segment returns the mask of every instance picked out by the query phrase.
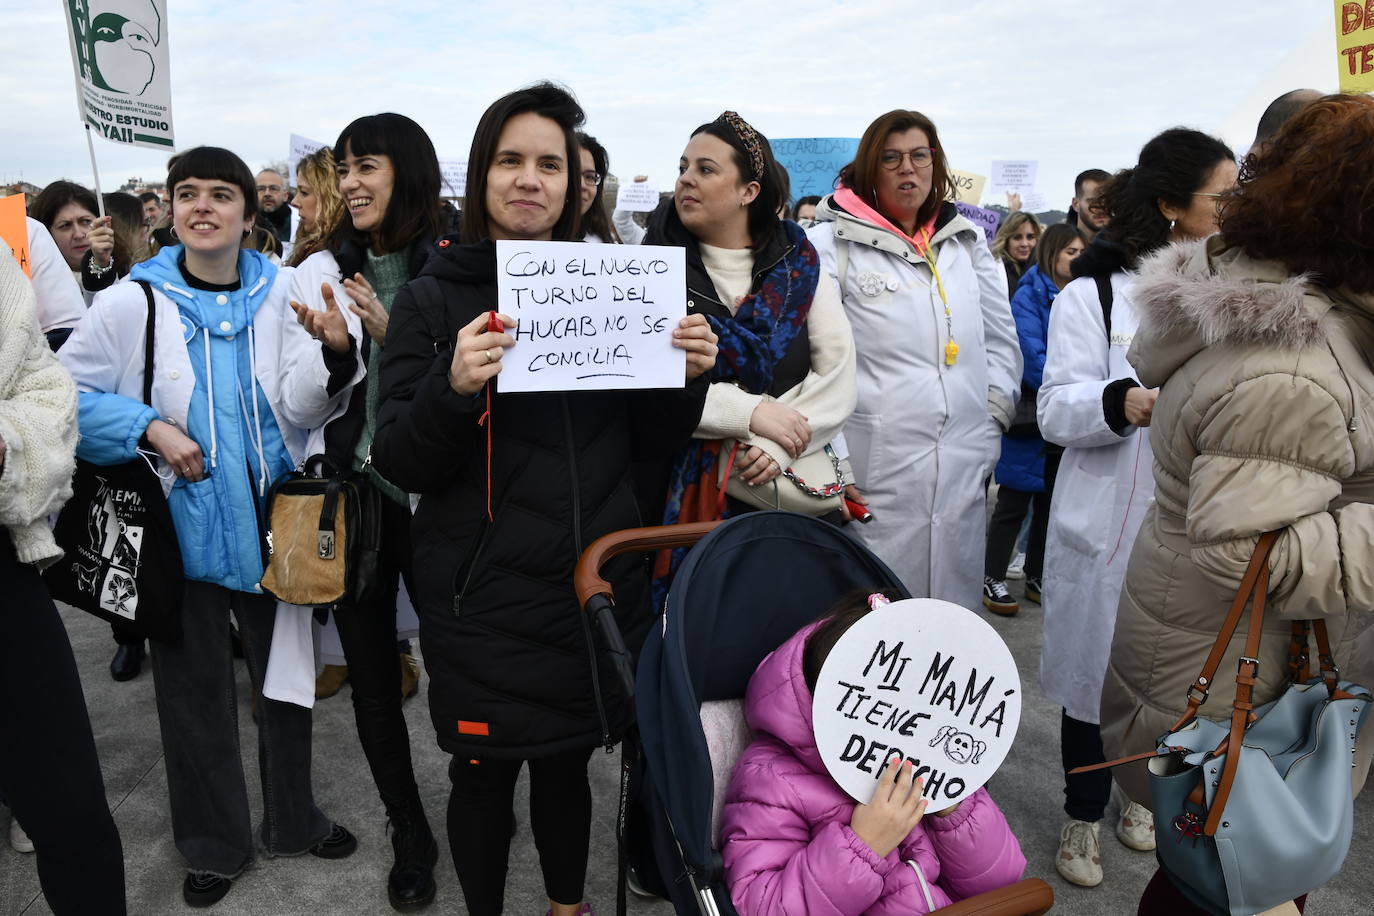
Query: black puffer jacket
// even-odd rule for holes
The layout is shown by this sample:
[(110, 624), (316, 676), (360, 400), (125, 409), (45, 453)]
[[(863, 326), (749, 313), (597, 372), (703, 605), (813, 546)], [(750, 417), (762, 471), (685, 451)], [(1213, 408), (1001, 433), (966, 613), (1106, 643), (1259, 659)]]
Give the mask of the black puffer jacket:
[[(440, 746), (454, 754), (524, 759), (592, 746), (618, 738), (632, 715), (603, 652), (597, 652), (599, 677), (594, 685), (586, 626), (573, 589), (572, 572), (581, 550), (602, 534), (641, 524), (627, 475), (634, 454), (673, 451), (685, 443), (699, 421), (707, 389), (702, 379), (679, 391), (499, 394), (492, 398), (491, 503), (494, 521), (487, 521), (487, 432), (479, 424), (487, 399), (456, 394), (448, 383), (452, 343), (460, 329), (497, 302), (494, 243), (463, 245), (444, 239), (417, 279), (402, 289), (393, 304), (381, 372), (381, 406), (373, 449), (374, 462), (385, 477), (421, 498), (412, 529), (416, 594), (426, 666), (431, 677), (430, 708)], [(626, 643), (637, 650), (651, 619), (644, 560), (626, 556), (607, 567)], [(604, 719), (594, 698), (597, 686), (607, 701)], [(431, 302), (441, 326), (429, 320)]]

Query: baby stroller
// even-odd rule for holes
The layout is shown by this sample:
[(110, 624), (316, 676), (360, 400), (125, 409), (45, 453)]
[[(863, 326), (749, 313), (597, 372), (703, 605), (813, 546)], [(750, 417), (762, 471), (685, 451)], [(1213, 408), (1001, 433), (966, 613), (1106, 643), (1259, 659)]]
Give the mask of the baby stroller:
[[(645, 884), (670, 899), (678, 916), (735, 916), (716, 842), (719, 814), (734, 764), (751, 740), (741, 707), (747, 684), (760, 660), (854, 588), (888, 588), (909, 596), (895, 574), (872, 553), (829, 523), (793, 513), (765, 510), (718, 522), (628, 530), (605, 536), (589, 547), (578, 566), (575, 582), (581, 604), (600, 629), (626, 688), (635, 695), (639, 733), (624, 742), (618, 829), (622, 860), (617, 914), (623, 914), (627, 853)], [(646, 638), (635, 677), (610, 609), (614, 595), (597, 570), (614, 555), (696, 544), (681, 564), (668, 594), (662, 618)], [(960, 902), (939, 911), (948, 916), (1039, 916), (1053, 905), (1053, 891), (1044, 881), (1031, 879)], [(641, 841), (626, 843), (627, 815), (631, 807), (644, 822)]]

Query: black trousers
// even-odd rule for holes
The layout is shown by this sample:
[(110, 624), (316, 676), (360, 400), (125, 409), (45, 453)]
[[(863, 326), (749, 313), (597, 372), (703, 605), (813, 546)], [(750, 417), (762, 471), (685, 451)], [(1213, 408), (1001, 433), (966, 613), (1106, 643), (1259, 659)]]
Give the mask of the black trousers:
[(1105, 768), (1087, 773), (1070, 775), (1068, 771), (1076, 767), (1102, 763), (1106, 760), (1098, 724), (1083, 722), (1069, 716), (1066, 710), (1061, 710), (1061, 752), (1065, 778), (1065, 811), (1070, 818), (1088, 822), (1096, 822), (1102, 819), (1110, 798), (1112, 783), (1111, 771)]
[[(512, 826), (512, 804), (516, 782), (524, 760), (466, 759), (453, 758), (449, 770), (452, 787), (448, 808), (448, 833), (454, 865), (462, 887), (468, 912), (474, 916), (493, 916), (502, 912)], [(592, 748), (527, 761), (530, 769), (530, 820), (547, 896), (556, 903), (573, 904), (582, 901), (589, 846), (592, 806), (587, 767)]]
[(402, 576), (410, 584), (411, 558), (408, 508), (382, 495), (382, 547), (378, 571), (380, 586), (367, 602), (337, 605), (333, 610), (346, 661), (358, 736), (382, 800), (393, 820), (401, 816), (424, 817), (413, 769), (409, 737), (400, 694), (400, 672), (395, 623), (397, 593)]
[(8, 530), (0, 526), (0, 591), (5, 597), (0, 615), (0, 792), (35, 845), (39, 883), (54, 914), (126, 914), (125, 881), (120, 837), (108, 807), (102, 776), (76, 665), (65, 628), (36, 568), (18, 561)]
[(1000, 580), (1005, 579), (1020, 528), (1028, 510), (1032, 512), (1029, 538), (1026, 555), (1025, 572), (1027, 578), (1037, 579), (1042, 578), (1047, 527), (1051, 497), (1050, 492), (1034, 493), (1014, 489), (1000, 484), (996, 504), (988, 528), (985, 558), (985, 576)]

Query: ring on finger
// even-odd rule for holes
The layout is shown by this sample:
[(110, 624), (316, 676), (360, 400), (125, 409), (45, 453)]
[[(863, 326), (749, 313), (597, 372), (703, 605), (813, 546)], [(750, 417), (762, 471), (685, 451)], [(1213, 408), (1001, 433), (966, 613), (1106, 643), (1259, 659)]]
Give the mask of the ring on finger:
[(484, 364), (489, 364), (494, 361), (490, 350), (491, 349), (483, 350), (484, 354), (485, 360)]

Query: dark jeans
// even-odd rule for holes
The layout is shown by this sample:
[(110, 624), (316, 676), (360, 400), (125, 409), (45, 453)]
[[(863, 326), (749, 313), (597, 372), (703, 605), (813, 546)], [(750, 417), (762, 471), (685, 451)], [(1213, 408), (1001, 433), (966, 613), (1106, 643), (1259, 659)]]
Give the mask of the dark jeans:
[(142, 646), (144, 641), (143, 637), (126, 624), (115, 623), (111, 623), (111, 628), (113, 637), (116, 643), (121, 646)]
[[(449, 770), (452, 786), (448, 809), (448, 832), (453, 860), (462, 887), (468, 912), (474, 916), (502, 913), (512, 825), (512, 805), (517, 778), (524, 760), (464, 759), (453, 758)], [(582, 901), (588, 855), (592, 805), (587, 770), (592, 748), (528, 761), (530, 769), (530, 818), (547, 896), (556, 903), (573, 904)]]
[(399, 815), (424, 816), (413, 770), (409, 737), (400, 694), (400, 668), (395, 622), (398, 584), (403, 575), (410, 584), (409, 509), (383, 496), (382, 548), (379, 564), (380, 587), (368, 602), (355, 605), (339, 605), (332, 609), (345, 655), (358, 735), (383, 803), (394, 820)]
[(1013, 553), (1020, 528), (1028, 509), (1032, 511), (1030, 531), (1026, 555), (1025, 572), (1027, 578), (1038, 579), (1042, 577), (1050, 501), (1050, 492), (1034, 493), (1014, 489), (1000, 484), (996, 504), (988, 528), (985, 558), (985, 576), (999, 580), (1006, 579), (1007, 568)]
[[(1138, 905), (1137, 916), (1206, 916), (1210, 912), (1193, 904), (1182, 892), (1177, 889), (1162, 870), (1156, 870), (1146, 888)], [(1304, 913), (1306, 900), (1308, 895), (1304, 894), (1294, 900), (1299, 913)]]
[(1088, 822), (1096, 822), (1102, 819), (1110, 798), (1112, 783), (1111, 771), (1105, 768), (1087, 773), (1071, 775), (1068, 771), (1072, 768), (1106, 762), (1099, 725), (1080, 721), (1069, 716), (1066, 710), (1061, 710), (1061, 752), (1065, 778), (1065, 811), (1070, 818)]
[(229, 621), (231, 611), (236, 619), (257, 705), (258, 752), (264, 812), (260, 841), (268, 856), (302, 854), (331, 831), (332, 822), (315, 806), (311, 786), (311, 709), (263, 697), (261, 692), (275, 621), (276, 602), (269, 596), (233, 591), (207, 583), (187, 581), (182, 611), (183, 641), (176, 647), (151, 640), (151, 660), (166, 767), (175, 844), (191, 869), (234, 878), (254, 859), (252, 823), (241, 757)]
[(0, 591), (5, 595), (0, 617), (0, 768), (0, 793), (35, 845), (39, 882), (49, 907), (57, 915), (126, 914), (124, 872), (120, 837), (109, 810), (98, 758), (74, 657), (62, 621), (35, 567), (18, 562), (8, 530), (0, 526)]

